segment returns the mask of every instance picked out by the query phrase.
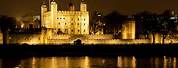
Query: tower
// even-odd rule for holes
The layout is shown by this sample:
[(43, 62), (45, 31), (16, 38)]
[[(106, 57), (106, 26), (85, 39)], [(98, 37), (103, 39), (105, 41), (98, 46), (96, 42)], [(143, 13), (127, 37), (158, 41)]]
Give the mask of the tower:
[(89, 34), (89, 12), (87, 10), (87, 5), (84, 0), (82, 0), (80, 6), (81, 17), (80, 21), (81, 29), (81, 34)]
[(41, 7), (41, 27), (45, 27), (45, 13), (48, 11), (47, 6), (44, 1), (43, 4)]
[(75, 7), (73, 3), (69, 3), (69, 11), (75, 11)]
[(131, 40), (135, 39), (135, 21), (133, 17), (129, 17), (128, 20), (125, 21), (122, 25), (122, 39), (133, 39)]
[(51, 3), (50, 8), (51, 14), (50, 12), (51, 16), (51, 21), (49, 25), (50, 25), (49, 28), (56, 28), (57, 27), (56, 22), (57, 24), (57, 3), (53, 0)]
[(84, 0), (82, 0), (82, 1), (80, 5), (80, 11), (87, 11), (87, 5)]

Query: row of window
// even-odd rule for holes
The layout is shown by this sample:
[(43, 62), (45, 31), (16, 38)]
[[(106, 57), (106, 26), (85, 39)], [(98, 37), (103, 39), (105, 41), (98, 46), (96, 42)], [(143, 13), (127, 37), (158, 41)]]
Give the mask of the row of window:
[[(65, 32), (68, 32), (68, 29), (65, 29)], [(74, 30), (71, 30), (72, 33)], [(80, 30), (77, 31), (80, 32)], [(85, 28), (84, 31), (85, 33)]]
[[(67, 23), (64, 24), (67, 25)], [(73, 23), (70, 24), (73, 25)], [(80, 23), (76, 24), (79, 25), (79, 24)], [(84, 25), (85, 27), (85, 22)], [(60, 23), (59, 24), (60, 26)]]
[[(64, 18), (58, 18), (56, 19), (65, 20), (65, 18)], [(73, 21), (75, 19), (72, 18), (71, 20)], [(83, 20), (85, 21), (87, 19), (84, 18)], [(79, 17), (78, 20), (80, 20)]]

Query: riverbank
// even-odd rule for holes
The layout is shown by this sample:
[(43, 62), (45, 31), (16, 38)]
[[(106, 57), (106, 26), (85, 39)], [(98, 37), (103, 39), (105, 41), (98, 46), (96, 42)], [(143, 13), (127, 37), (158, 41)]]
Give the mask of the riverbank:
[(18, 45), (13, 44), (9, 45), (0, 45), (0, 57), (5, 57), (18, 56), (16, 57), (23, 56), (67, 56), (87, 56), (116, 56), (120, 55), (125, 56), (177, 56), (178, 54), (178, 45), (176, 44), (163, 45), (161, 44), (149, 44), (131, 45), (132, 44), (128, 45), (73, 45), (69, 44), (59, 45)]

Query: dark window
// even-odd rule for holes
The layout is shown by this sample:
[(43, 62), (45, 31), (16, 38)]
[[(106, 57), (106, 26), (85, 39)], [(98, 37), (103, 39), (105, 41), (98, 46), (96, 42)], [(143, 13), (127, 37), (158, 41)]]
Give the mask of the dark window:
[(78, 24), (79, 26), (79, 23)]
[(78, 19), (79, 21), (79, 18)]
[(58, 31), (61, 31), (61, 29), (58, 29)]
[(72, 30), (71, 30), (72, 32), (74, 31)]
[(85, 22), (85, 19), (84, 20)]
[(79, 29), (78, 32), (80, 31)]
[(60, 26), (60, 21), (59, 24)]
[(85, 33), (85, 30), (84, 31)]
[(66, 22), (65, 25), (67, 24)]
[(85, 26), (85, 23), (84, 24)]
[(73, 25), (73, 23), (70, 24)]

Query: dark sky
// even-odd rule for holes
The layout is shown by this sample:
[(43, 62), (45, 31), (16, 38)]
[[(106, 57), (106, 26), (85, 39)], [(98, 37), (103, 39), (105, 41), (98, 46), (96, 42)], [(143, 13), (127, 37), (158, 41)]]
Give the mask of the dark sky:
[[(96, 10), (96, 9), (101, 10), (106, 14), (114, 10), (116, 10), (123, 14), (133, 14), (137, 12), (140, 12), (146, 10), (158, 13), (160, 13), (166, 9), (172, 9), (178, 11), (178, 0), (87, 0), (88, 7), (90, 12)], [(16, 17), (21, 16), (27, 14), (31, 14), (36, 15), (40, 13), (40, 7), (42, 3), (43, 0), (0, 0), (0, 15), (5, 15), (14, 16)], [(66, 10), (66, 5), (67, 7), (70, 0), (61, 0), (56, 0), (58, 4), (60, 10), (61, 9)], [(80, 3), (80, 0), (71, 0), (72, 1), (73, 1), (76, 6), (79, 7), (79, 5), (76, 5)]]

